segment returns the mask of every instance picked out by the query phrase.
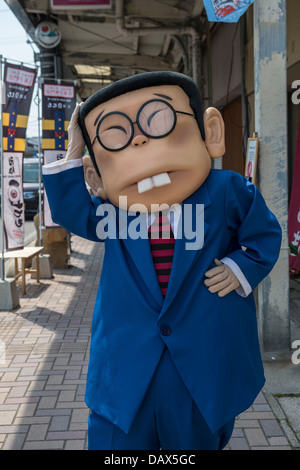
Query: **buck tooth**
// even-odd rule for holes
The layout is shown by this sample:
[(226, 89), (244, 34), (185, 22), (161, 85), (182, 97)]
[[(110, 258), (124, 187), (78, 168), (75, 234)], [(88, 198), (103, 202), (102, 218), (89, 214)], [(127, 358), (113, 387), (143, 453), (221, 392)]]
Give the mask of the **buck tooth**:
[(153, 176), (152, 178), (154, 186), (157, 187), (163, 186), (167, 184), (170, 184), (171, 182), (170, 178), (167, 172)]
[(137, 183), (138, 187), (138, 192), (141, 193), (148, 191), (153, 188), (153, 184), (152, 179), (153, 178), (149, 177), (142, 180)]

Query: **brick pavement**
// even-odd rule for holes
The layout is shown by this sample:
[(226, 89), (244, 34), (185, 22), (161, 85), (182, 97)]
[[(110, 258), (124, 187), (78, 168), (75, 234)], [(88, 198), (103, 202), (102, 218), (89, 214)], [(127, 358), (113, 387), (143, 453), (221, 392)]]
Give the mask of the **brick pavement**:
[[(48, 449), (83, 450), (87, 448), (87, 423), (89, 411), (84, 403), (84, 395), (88, 361), (91, 319), (97, 290), (103, 255), (103, 245), (89, 242), (73, 235), (71, 265), (68, 269), (56, 269), (52, 280), (41, 280), (40, 284), (28, 278), (27, 294), (22, 298), (20, 290), (20, 307), (10, 312), (0, 311), (0, 339), (5, 345), (5, 354), (0, 363), (0, 450), (33, 450)], [(251, 408), (240, 415), (237, 419), (233, 435), (226, 449), (235, 450), (266, 450), (293, 449), (263, 394), (261, 393)]]

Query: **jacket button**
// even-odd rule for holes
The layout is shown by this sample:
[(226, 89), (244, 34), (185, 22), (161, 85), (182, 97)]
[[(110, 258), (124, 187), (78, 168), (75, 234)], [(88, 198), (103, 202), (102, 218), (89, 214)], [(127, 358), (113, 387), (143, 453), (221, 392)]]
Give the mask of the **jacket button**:
[(171, 333), (171, 327), (170, 329), (169, 325), (163, 324), (162, 326), (161, 324), (160, 331), (163, 336), (169, 336)]

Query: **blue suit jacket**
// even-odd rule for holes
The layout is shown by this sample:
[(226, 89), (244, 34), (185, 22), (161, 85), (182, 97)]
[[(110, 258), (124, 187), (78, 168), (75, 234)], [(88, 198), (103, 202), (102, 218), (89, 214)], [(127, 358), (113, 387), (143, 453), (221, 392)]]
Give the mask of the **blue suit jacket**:
[[(186, 238), (177, 239), (168, 290), (164, 301), (159, 287), (147, 239), (106, 239), (103, 265), (93, 318), (90, 357), (85, 401), (90, 408), (127, 432), (147, 391), (165, 345), (169, 350), (178, 370), (192, 397), (213, 432), (251, 405), (265, 381), (258, 340), (255, 303), (252, 293), (244, 299), (234, 291), (222, 298), (209, 292), (203, 281), (205, 272), (214, 266), (214, 258), (230, 257), (241, 269), (253, 289), (270, 272), (278, 257), (281, 241), (281, 229), (274, 215), (270, 212), (257, 188), (238, 174), (230, 171), (212, 170), (204, 184), (183, 203), (193, 205), (204, 204), (205, 237), (203, 247), (198, 250), (185, 250)], [(103, 201), (95, 197), (91, 198), (85, 186), (82, 166), (51, 174), (44, 174), (44, 181), (54, 221), (79, 236), (99, 242), (95, 229), (100, 219), (96, 214), (97, 208)], [(162, 325), (168, 325), (167, 337)], [(116, 212), (118, 221), (118, 208), (112, 207)], [(134, 217), (128, 217), (129, 224)]]

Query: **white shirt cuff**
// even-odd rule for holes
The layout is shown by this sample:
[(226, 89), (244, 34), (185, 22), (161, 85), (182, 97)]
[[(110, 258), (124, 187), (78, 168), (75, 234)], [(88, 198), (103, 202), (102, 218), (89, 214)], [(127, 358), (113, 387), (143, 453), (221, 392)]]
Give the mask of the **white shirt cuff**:
[(77, 167), (81, 167), (83, 165), (81, 157), (77, 159), (67, 160), (64, 159), (60, 160), (47, 164), (42, 167), (42, 173), (45, 175), (57, 174), (63, 171)]
[(240, 286), (236, 289), (236, 293), (243, 297), (247, 297), (252, 291), (252, 289), (249, 283), (243, 273), (239, 267), (231, 258), (227, 257), (224, 258), (220, 260), (220, 261), (228, 266), (232, 271), (240, 282)]

